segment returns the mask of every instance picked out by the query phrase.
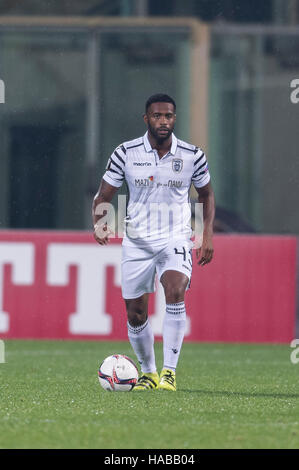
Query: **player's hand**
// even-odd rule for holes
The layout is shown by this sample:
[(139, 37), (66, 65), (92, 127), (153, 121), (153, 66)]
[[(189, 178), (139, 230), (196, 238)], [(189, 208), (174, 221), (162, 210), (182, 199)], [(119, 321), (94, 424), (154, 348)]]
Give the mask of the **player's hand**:
[(210, 263), (213, 257), (214, 250), (213, 247), (212, 238), (208, 237), (210, 238), (204, 238), (201, 247), (196, 249), (196, 256), (198, 260), (199, 258), (198, 264), (202, 266), (206, 265), (206, 264)]
[(97, 242), (101, 245), (106, 245), (109, 241), (109, 237), (114, 234), (113, 230), (105, 223), (101, 224), (97, 222), (94, 226), (94, 237)]

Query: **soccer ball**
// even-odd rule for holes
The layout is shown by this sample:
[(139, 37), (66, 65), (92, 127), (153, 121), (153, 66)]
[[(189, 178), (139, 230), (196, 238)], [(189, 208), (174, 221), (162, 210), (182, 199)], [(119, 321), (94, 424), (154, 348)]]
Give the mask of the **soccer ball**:
[(138, 370), (133, 360), (126, 356), (121, 354), (113, 354), (115, 355), (108, 356), (102, 363), (99, 368), (98, 372), (98, 376), (100, 384), (105, 390), (110, 391), (129, 391), (133, 388), (136, 383), (138, 379)]

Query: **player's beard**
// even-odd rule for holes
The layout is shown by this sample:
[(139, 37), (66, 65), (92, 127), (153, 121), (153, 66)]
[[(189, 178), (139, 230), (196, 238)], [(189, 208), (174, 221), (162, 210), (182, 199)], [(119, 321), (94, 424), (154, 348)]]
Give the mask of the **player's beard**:
[(152, 128), (149, 123), (148, 125), (148, 129), (152, 136), (160, 143), (161, 143), (168, 139), (171, 135), (173, 131), (174, 127), (174, 126), (171, 128), (166, 130), (169, 131), (162, 136), (160, 135), (159, 134), (156, 129)]

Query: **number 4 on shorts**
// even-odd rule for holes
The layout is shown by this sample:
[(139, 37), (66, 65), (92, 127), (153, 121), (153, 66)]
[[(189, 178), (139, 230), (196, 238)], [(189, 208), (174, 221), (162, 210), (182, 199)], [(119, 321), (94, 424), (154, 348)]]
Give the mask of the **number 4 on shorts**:
[(174, 248), (175, 254), (179, 254), (183, 256), (184, 261), (186, 261), (186, 252), (185, 247), (181, 248), (183, 249), (183, 251), (179, 251), (177, 248)]

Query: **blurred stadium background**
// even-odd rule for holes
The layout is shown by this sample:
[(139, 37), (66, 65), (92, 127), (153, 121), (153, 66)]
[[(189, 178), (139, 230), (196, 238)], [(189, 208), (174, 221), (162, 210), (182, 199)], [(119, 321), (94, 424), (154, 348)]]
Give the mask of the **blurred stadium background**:
[[(176, 133), (179, 137), (202, 147), (208, 156), (217, 203), (215, 230), (226, 234), (241, 232), (260, 237), (279, 235), (295, 245), (299, 232), (298, 201), (299, 172), (298, 157), (299, 104), (291, 103), (291, 81), (299, 77), (299, 0), (267, 0), (260, 1), (216, 0), (65, 0), (2, 0), (0, 6), (0, 79), (5, 83), (5, 103), (0, 104), (0, 224), (4, 265), (10, 262), (5, 258), (6, 242), (29, 230), (91, 231), (91, 204), (108, 158), (115, 146), (144, 133), (142, 114), (147, 97), (156, 92), (166, 92), (176, 99), (178, 110)], [(290, 286), (289, 296), (295, 296), (294, 250), (286, 257), (282, 256), (280, 262), (291, 266), (284, 279)], [(276, 281), (280, 285), (279, 272), (282, 266), (277, 261), (274, 247), (273, 258), (267, 258), (268, 266), (277, 272)], [(268, 295), (262, 302), (268, 309), (267, 318), (272, 321)], [(255, 253), (258, 261), (260, 243), (257, 237)], [(295, 298), (293, 298), (291, 317), (295, 318)], [(8, 302), (9, 293), (1, 299)], [(4, 287), (6, 272), (1, 278)], [(8, 333), (3, 326), (3, 337)]]

